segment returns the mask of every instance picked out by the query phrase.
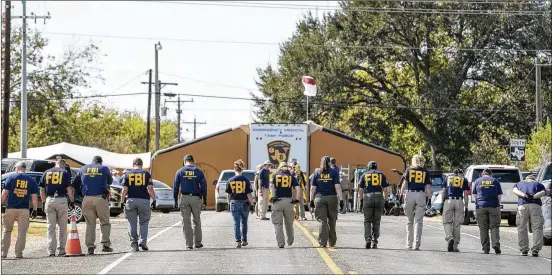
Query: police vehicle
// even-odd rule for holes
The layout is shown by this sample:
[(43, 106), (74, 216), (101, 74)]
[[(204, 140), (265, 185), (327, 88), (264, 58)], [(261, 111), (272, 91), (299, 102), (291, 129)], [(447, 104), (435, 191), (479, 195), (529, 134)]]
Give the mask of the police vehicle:
[(501, 184), (503, 194), (501, 197), (501, 219), (507, 219), (510, 226), (516, 226), (516, 218), (518, 197), (513, 192), (513, 186), (522, 179), (521, 173), (518, 167), (502, 165), (487, 165), (472, 165), (467, 168), (464, 175), (468, 181), (470, 189), (468, 192), (469, 196), (468, 201), (468, 208), (469, 216), (464, 219), (463, 224), (466, 225), (476, 222), (475, 217), (475, 211), (476, 207), (475, 205), (476, 197), (471, 194), (472, 183), (481, 176), (482, 171), (487, 168), (492, 170), (492, 177), (497, 179)]
[[(223, 170), (220, 175), (218, 180), (213, 180), (213, 185), (216, 185), (215, 192), (215, 198), (216, 212), (220, 212), (226, 209), (228, 204), (226, 189), (227, 181), (232, 177), (236, 175), (236, 172), (233, 170)], [(255, 199), (255, 191), (253, 182), (255, 177), (255, 171), (251, 170), (244, 170), (241, 175), (245, 176), (249, 180), (251, 184), (251, 188), (253, 189), (253, 196)]]

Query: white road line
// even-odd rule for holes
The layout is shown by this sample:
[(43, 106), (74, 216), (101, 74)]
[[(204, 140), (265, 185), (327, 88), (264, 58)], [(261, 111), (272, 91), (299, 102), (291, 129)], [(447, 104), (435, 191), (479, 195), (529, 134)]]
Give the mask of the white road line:
[[(480, 237), (473, 235), (461, 232), (461, 235), (465, 235), (476, 239), (480, 239)], [(443, 231), (445, 230), (442, 228), (429, 225), (424, 224), (424, 226), (436, 229)], [(500, 245), (507, 248), (508, 248), (515, 251), (519, 251), (519, 249), (516, 249), (512, 247), (502, 244)], [(547, 258), (542, 257), (538, 257), (545, 260), (549, 262), (552, 262), (552, 260)]]
[[(100, 271), (98, 274), (106, 274), (115, 267), (127, 258), (131, 256), (134, 252), (128, 252), (118, 259)], [(147, 241), (149, 242), (158, 237), (172, 228), (182, 223), (178, 222), (166, 228), (156, 234), (148, 239)]]

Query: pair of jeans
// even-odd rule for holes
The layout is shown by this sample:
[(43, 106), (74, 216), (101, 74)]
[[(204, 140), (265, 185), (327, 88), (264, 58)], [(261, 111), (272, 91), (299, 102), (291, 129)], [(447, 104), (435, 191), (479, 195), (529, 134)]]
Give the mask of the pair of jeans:
[(234, 200), (230, 200), (230, 209), (234, 222), (234, 232), (236, 241), (242, 241), (240, 240), (246, 241), (247, 237), (249, 209), (249, 203), (246, 201)]

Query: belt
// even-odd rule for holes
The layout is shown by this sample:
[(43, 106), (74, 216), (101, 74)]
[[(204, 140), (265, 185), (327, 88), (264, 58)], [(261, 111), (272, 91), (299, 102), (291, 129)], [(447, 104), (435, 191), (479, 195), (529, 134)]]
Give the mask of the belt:
[(382, 194), (382, 192), (378, 192), (380, 191), (376, 192), (366, 192), (365, 195), (374, 194)]
[(464, 198), (462, 197), (446, 197), (449, 199), (457, 200), (461, 200)]
[(53, 198), (64, 198), (67, 196), (63, 195), (56, 195), (58, 196), (54, 195), (46, 195), (46, 197)]
[(409, 192), (426, 192), (423, 190), (406, 190)]
[(103, 197), (104, 195), (105, 194), (91, 195), (86, 195), (86, 194), (83, 196), (88, 197)]
[(187, 192), (183, 192), (180, 194), (184, 195), (195, 196), (200, 197), (200, 195), (199, 194), (195, 194)]

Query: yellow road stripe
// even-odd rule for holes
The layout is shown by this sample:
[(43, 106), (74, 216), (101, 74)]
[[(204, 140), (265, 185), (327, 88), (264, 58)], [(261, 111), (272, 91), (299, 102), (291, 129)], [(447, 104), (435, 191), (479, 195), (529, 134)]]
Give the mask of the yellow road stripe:
[(358, 273), (353, 271), (349, 271), (348, 274), (358, 274)]
[[(326, 252), (323, 248), (318, 247), (316, 249), (322, 258), (333, 273), (334, 274), (343, 274), (342, 270), (337, 266), (331, 258)], [(295, 223), (303, 232), (308, 239), (310, 239), (314, 246), (319, 246), (318, 242), (302, 224), (296, 221), (295, 222)]]
[(313, 235), (318, 237), (319, 235), (319, 233), (317, 232), (312, 232)]

